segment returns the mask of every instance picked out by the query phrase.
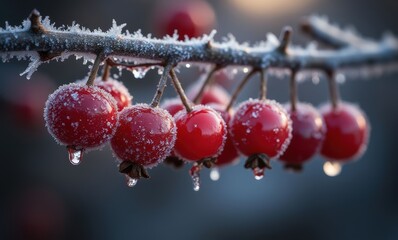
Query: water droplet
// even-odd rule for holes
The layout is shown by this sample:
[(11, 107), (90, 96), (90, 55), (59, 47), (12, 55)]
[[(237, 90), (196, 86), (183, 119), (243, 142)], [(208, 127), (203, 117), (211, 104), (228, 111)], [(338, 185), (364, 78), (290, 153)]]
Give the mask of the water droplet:
[(337, 162), (328, 161), (324, 163), (323, 167), (324, 173), (328, 176), (333, 177), (339, 175), (342, 169), (342, 168), (341, 164)]
[(220, 177), (220, 174), (218, 168), (212, 168), (210, 172), (210, 179), (214, 181), (218, 181)]
[(341, 73), (337, 73), (335, 78), (337, 83), (341, 84), (345, 83), (346, 79), (345, 75)]
[(139, 179), (128, 177), (130, 176), (126, 175), (127, 182), (127, 186), (129, 187), (133, 187), (137, 184), (138, 180)]
[(193, 166), (190, 170), (190, 173), (192, 178), (193, 186), (193, 190), (195, 191), (199, 191), (200, 189), (200, 166), (196, 163), (195, 162)]
[(149, 70), (149, 68), (134, 68), (132, 71), (133, 74), (135, 78), (140, 79), (144, 78), (146, 74)]
[(264, 176), (264, 168), (259, 168), (257, 167), (253, 169), (253, 173), (256, 180), (261, 180)]
[(81, 163), (83, 156), (83, 150), (76, 150), (76, 149), (72, 147), (68, 147), (68, 152), (69, 160), (72, 165), (79, 165)]
[(312, 80), (311, 78), (313, 84), (317, 85), (318, 83), (319, 85), (320, 79), (319, 74), (318, 73), (314, 73), (312, 76)]

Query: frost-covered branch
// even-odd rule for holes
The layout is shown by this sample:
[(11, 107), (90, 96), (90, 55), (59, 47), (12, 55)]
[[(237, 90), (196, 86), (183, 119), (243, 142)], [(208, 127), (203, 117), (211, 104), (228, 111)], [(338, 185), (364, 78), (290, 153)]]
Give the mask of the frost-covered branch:
[(312, 16), (306, 21), (305, 29), (318, 39), (339, 48), (331, 50), (322, 50), (310, 45), (304, 48), (291, 45), (290, 40), (291, 29), (284, 30), (279, 41), (273, 34), (267, 34), (267, 40), (251, 45), (244, 43), (240, 44), (231, 36), (220, 43), (213, 41), (215, 31), (198, 39), (177, 40), (178, 36), (166, 37), (162, 39), (156, 39), (149, 36), (143, 36), (140, 31), (131, 34), (122, 30), (125, 24), (119, 25), (114, 21), (112, 28), (105, 32), (99, 29), (91, 31), (73, 23), (72, 26), (56, 28), (50, 21), (48, 17), (42, 19), (37, 11), (33, 11), (29, 19), (24, 21), (21, 26), (14, 27), (6, 25), (5, 29), (0, 29), (0, 55), (4, 61), (14, 57), (23, 59), (29, 57), (31, 62), (25, 72), (30, 76), (42, 62), (47, 62), (51, 60), (63, 60), (72, 55), (92, 61), (99, 54), (121, 61), (137, 63), (159, 63), (159, 65), (170, 64), (176, 65), (182, 62), (212, 64), (219, 66), (247, 66), (253, 69), (278, 68), (285, 68), (298, 70), (307, 69), (316, 69), (330, 71), (341, 68), (398, 62), (398, 39), (391, 35), (386, 35), (379, 41), (365, 39), (350, 30), (343, 30), (331, 24), (324, 17)]

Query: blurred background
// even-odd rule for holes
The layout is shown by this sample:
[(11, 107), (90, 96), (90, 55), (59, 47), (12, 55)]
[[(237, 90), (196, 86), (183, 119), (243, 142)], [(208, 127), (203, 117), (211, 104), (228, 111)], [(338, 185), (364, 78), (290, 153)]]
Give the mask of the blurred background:
[[(273, 167), (260, 182), (253, 179), (252, 172), (242, 169), (243, 160), (237, 165), (220, 169), (221, 177), (217, 182), (210, 181), (207, 170), (202, 171), (202, 189), (194, 193), (187, 167), (179, 171), (163, 165), (149, 171), (153, 179), (140, 181), (133, 189), (127, 187), (123, 176), (118, 173), (115, 160), (108, 147), (85, 155), (82, 164), (73, 167), (68, 161), (66, 149), (55, 143), (44, 127), (41, 112), (48, 94), (58, 86), (85, 77), (88, 72), (87, 66), (72, 58), (62, 63), (54, 62), (42, 65), (29, 81), (19, 75), (29, 63), (13, 61), (0, 65), (1, 122), (0, 127), (1, 164), (0, 239), (223, 239), (398, 239), (398, 163), (396, 153), (398, 138), (398, 73), (366, 79), (349, 79), (340, 86), (342, 99), (359, 104), (373, 126), (367, 151), (357, 162), (345, 166), (341, 174), (333, 178), (325, 176), (322, 169), (323, 159), (317, 157), (308, 163), (301, 174), (286, 172), (279, 162), (274, 162)], [(290, 25), (295, 29), (294, 40), (297, 44), (309, 41), (299, 33), (298, 24), (302, 17), (315, 13), (325, 15), (342, 26), (354, 26), (364, 36), (379, 38), (387, 29), (398, 35), (397, 0), (351, 0), (307, 0), (299, 1), (277, 0), (223, 0), (208, 1), (215, 14), (216, 41), (231, 32), (239, 42), (248, 41), (252, 43), (264, 39), (267, 32), (278, 34), (283, 26)], [(121, 0), (107, 1), (21, 1), (1, 0), (0, 22), (18, 26), (35, 7), (45, 16), (49, 16), (56, 26), (69, 25), (74, 21), (91, 29), (109, 29), (114, 18), (119, 24), (126, 23), (130, 33), (140, 28), (144, 34), (156, 33), (159, 25), (156, 19), (169, 6), (182, 3), (176, 1)], [(121, 78), (134, 96), (134, 102), (149, 102), (152, 98), (159, 77), (155, 70), (142, 79), (135, 79), (131, 73), (125, 72)], [(327, 100), (327, 85), (323, 79), (317, 84), (307, 81), (299, 85), (300, 99), (318, 105)], [(271, 78), (268, 85), (269, 97), (283, 103), (288, 101), (288, 79)], [(198, 78), (198, 69), (181, 69), (182, 85), (187, 86)], [(240, 96), (240, 100), (258, 96), (257, 81), (252, 80)], [(232, 85), (243, 75), (240, 73), (226, 85)], [(174, 96), (173, 88), (169, 87), (165, 96)]]

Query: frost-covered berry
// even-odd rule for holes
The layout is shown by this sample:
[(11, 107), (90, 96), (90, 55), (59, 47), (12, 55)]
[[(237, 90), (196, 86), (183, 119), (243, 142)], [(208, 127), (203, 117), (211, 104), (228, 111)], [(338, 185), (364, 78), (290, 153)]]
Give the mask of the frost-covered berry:
[(341, 167), (338, 163), (345, 163), (361, 156), (366, 151), (370, 128), (370, 127), (365, 114), (360, 110), (358, 106), (345, 102), (340, 102), (335, 109), (331, 104), (326, 104), (320, 107), (320, 111), (324, 119), (326, 126), (326, 134), (321, 149), (321, 155), (327, 159), (328, 161), (324, 167), (331, 166), (340, 169)]
[(207, 158), (213, 158), (218, 156), (223, 149), (227, 132), (226, 125), (223, 119), (216, 111), (209, 107), (202, 105), (197, 105), (189, 112), (182, 110), (175, 115), (175, 119), (177, 127), (177, 138), (174, 150), (175, 154), (182, 159), (190, 161), (198, 161)]
[(225, 143), (224, 148), (220, 155), (217, 158), (215, 162), (215, 166), (219, 167), (234, 163), (239, 160), (239, 154), (232, 140), (232, 137), (229, 132), (229, 126), (231, 118), (232, 118), (233, 112), (232, 110), (226, 111), (224, 106), (217, 104), (210, 104), (209, 106), (211, 107), (219, 113), (222, 117), (226, 124), (227, 128), (227, 134)]
[(124, 173), (134, 180), (144, 177), (149, 177), (145, 171), (145, 168), (150, 168), (155, 166), (166, 158), (170, 153), (174, 145), (176, 138), (176, 128), (174, 120), (170, 114), (164, 109), (157, 107), (152, 107), (147, 104), (137, 104), (123, 109), (120, 113), (119, 125), (115, 134), (111, 141), (111, 146), (114, 153), (119, 159), (123, 161), (119, 168), (120, 172)]
[(82, 151), (99, 147), (106, 143), (115, 133), (118, 120), (118, 114), (116, 103), (113, 97), (108, 93), (98, 87), (82, 85), (73, 83), (59, 87), (54, 93), (49, 96), (45, 106), (44, 117), (48, 130), (58, 143), (67, 146), (70, 152), (70, 159), (74, 164), (78, 164), (82, 155)]
[(172, 99), (168, 99), (164, 100), (161, 104), (161, 107), (169, 112), (171, 116), (174, 116), (179, 111), (184, 109), (184, 106), (179, 98), (170, 98)]
[[(185, 108), (180, 99), (181, 98), (170, 98), (172, 99), (167, 99), (162, 102), (160, 107), (166, 110), (170, 113), (170, 115), (174, 117), (175, 114), (181, 110), (185, 109)], [(175, 167), (176, 168), (181, 168), (184, 164), (185, 162), (181, 159), (178, 158), (175, 154), (173, 149), (163, 162), (166, 164), (171, 165)]]
[(249, 157), (244, 167), (253, 169), (256, 179), (261, 179), (265, 168), (270, 168), (269, 159), (279, 157), (285, 150), (290, 142), (292, 135), (292, 125), (289, 115), (281, 105), (275, 101), (271, 100), (255, 100), (249, 99), (241, 104), (237, 109), (235, 114), (231, 120), (230, 125), (230, 132), (236, 148), (243, 154)]
[[(208, 104), (213, 103), (219, 104), (225, 106), (229, 103), (230, 99), (230, 95), (229, 94), (223, 87), (219, 85), (214, 83), (209, 86), (205, 89), (199, 102), (200, 104), (204, 104), (204, 105)], [(194, 100), (194, 99), (200, 90), (202, 84), (203, 83), (199, 82), (190, 86), (187, 90), (187, 96), (190, 100)]]
[[(110, 78), (109, 78), (105, 81), (104, 81), (100, 78), (96, 78), (94, 82), (94, 85), (106, 91), (107, 92), (116, 100), (118, 109), (120, 111), (129, 106), (132, 104), (132, 100), (133, 98), (123, 83), (117, 80)], [(84, 80), (79, 80), (77, 83), (84, 85), (86, 83), (87, 79), (82, 79)]]
[(322, 117), (318, 111), (312, 105), (303, 103), (297, 103), (294, 112), (291, 108), (291, 104), (286, 104), (285, 107), (289, 113), (292, 121), (293, 130), (292, 135), (292, 139), (287, 149), (279, 158), (285, 165), (285, 167), (295, 170), (301, 170), (303, 163), (311, 159), (319, 150), (326, 130), (324, 122)]

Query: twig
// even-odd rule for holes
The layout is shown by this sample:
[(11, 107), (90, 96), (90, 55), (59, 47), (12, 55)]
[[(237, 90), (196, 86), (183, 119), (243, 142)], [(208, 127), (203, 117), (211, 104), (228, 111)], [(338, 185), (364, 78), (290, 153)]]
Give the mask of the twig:
[[(29, 29), (21, 28), (17, 30), (13, 29), (0, 30), (0, 56), (6, 60), (18, 52), (29, 55), (32, 51), (49, 53), (39, 60), (47, 61), (57, 57), (66, 58), (73, 54), (80, 55), (86, 53), (94, 54), (103, 51), (106, 46), (106, 56), (133, 61), (138, 58), (161, 62), (171, 59), (177, 64), (181, 62), (195, 62), (227, 66), (250, 66), (257, 69), (262, 69), (266, 67), (328, 70), (352, 66), (377, 64), (379, 63), (398, 62), (398, 41), (395, 37), (392, 41), (378, 41), (358, 40), (361, 44), (352, 46), (358, 42), (345, 39), (339, 41), (332, 30), (337, 28), (320, 17), (313, 17), (307, 23), (307, 27), (312, 26), (316, 31), (318, 38), (343, 48), (336, 50), (325, 50), (313, 49), (309, 50), (295, 47), (287, 46), (286, 54), (281, 54), (280, 49), (286, 45), (283, 43), (273, 47), (269, 44), (265, 47), (240, 45), (235, 42), (218, 43), (213, 41), (213, 36), (206, 36), (200, 40), (192, 40), (181, 42), (174, 39), (156, 39), (148, 38), (138, 34), (123, 34), (120, 28), (120, 34), (99, 32), (91, 32), (84, 30), (75, 31), (76, 29), (63, 30), (57, 29), (49, 24), (41, 24), (45, 28), (42, 34), (36, 34)], [(38, 18), (34, 14), (35, 18), (31, 19), (33, 24)], [(344, 33), (348, 31), (339, 30)]]
[(313, 16), (304, 19), (301, 23), (301, 30), (312, 37), (325, 44), (335, 48), (343, 48), (349, 46), (358, 46), (367, 45), (371, 44), (371, 41), (365, 39), (358, 35), (355, 31), (351, 29), (347, 30), (342, 29), (329, 23), (325, 17)]

